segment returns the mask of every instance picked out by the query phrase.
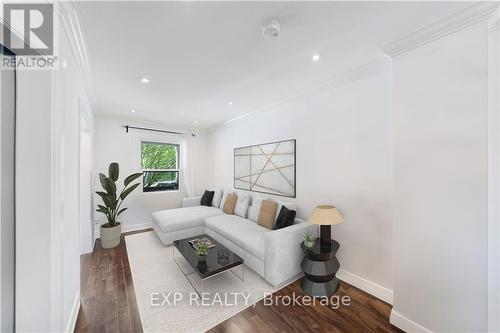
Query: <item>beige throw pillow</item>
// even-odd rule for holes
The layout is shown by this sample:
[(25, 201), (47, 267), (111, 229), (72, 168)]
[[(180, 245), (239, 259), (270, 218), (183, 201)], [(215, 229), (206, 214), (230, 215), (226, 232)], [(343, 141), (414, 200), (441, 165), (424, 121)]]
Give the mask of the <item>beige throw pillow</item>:
[(273, 230), (274, 223), (276, 215), (277, 209), (278, 204), (277, 203), (270, 200), (263, 200), (261, 205), (260, 212), (258, 217), (257, 224), (267, 228), (271, 230)]
[(228, 194), (224, 203), (223, 210), (224, 213), (234, 215), (234, 212), (238, 197), (236, 193), (231, 193), (229, 194)]

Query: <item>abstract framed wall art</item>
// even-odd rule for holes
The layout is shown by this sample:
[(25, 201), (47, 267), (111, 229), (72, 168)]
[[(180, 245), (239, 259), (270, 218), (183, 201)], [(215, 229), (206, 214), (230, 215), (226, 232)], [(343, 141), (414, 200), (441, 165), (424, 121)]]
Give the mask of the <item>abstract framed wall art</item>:
[(296, 197), (296, 139), (288, 140), (234, 148), (234, 188), (289, 197)]

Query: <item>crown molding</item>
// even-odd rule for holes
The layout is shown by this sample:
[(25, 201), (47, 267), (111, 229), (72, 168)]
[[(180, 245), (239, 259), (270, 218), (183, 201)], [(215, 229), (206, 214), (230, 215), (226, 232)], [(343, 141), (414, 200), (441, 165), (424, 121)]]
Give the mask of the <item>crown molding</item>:
[(495, 19), (497, 20), (492, 21), (491, 25), (490, 26), (490, 32), (495, 32), (499, 30), (500, 30), (500, 18)]
[(483, 21), (490, 19), (492, 15), (499, 6), (498, 2), (481, 1), (467, 7), (455, 13), (413, 32), (406, 34), (395, 40), (381, 47), (381, 49), (384, 53), (393, 58), (426, 44), (439, 39)]
[(496, 32), (500, 30), (500, 4), (499, 7), (497, 7), (495, 11), (492, 15), (491, 17), (490, 28), (490, 32)]
[(82, 82), (87, 95), (88, 100), (94, 114), (98, 114), (98, 109), (96, 103), (96, 95), (90, 68), (90, 63), (88, 55), (88, 51), (85, 34), (80, 23), (80, 19), (78, 13), (78, 9), (76, 5), (73, 1), (66, 1), (64, 2), (59, 2), (58, 13), (61, 20), (62, 26), (67, 37), (79, 71), (82, 78)]

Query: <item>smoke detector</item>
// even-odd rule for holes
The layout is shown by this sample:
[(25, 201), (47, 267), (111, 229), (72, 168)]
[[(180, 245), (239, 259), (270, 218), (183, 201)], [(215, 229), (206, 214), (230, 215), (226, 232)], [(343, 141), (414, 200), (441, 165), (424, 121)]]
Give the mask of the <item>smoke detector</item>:
[(262, 33), (265, 39), (277, 39), (280, 33), (280, 23), (274, 20), (273, 20), (264, 24), (262, 28)]

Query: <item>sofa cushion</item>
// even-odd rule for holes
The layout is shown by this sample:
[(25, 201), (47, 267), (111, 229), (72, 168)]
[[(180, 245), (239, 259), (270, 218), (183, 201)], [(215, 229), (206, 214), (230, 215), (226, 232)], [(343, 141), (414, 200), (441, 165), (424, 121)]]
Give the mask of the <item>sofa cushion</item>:
[(206, 190), (205, 191), (201, 199), (200, 204), (204, 206), (208, 206), (208, 207), (212, 206), (212, 203), (215, 192), (214, 191), (210, 191)]
[(215, 189), (214, 192), (214, 196), (212, 202), (212, 206), (217, 208), (219, 207), (222, 196), (222, 194), (223, 194), (221, 189)]
[(221, 209), (223, 209), (224, 204), (227, 198), (228, 194), (233, 193), (227, 190), (223, 190), (221, 199), (218, 207)]
[(214, 207), (200, 206), (192, 206), (194, 207), (189, 207), (165, 210), (152, 213), (153, 222), (154, 221), (162, 232), (169, 232), (201, 226), (203, 226), (205, 218), (216, 215), (224, 214), (220, 209)]
[(234, 243), (264, 261), (265, 245), (265, 233), (272, 231), (260, 226), (253, 222), (241, 217), (234, 215), (228, 215), (221, 215), (210, 217), (205, 220), (205, 226), (218, 234)]
[(237, 194), (233, 192), (233, 193), (228, 194), (224, 203), (223, 210), (224, 213), (233, 215), (237, 201), (238, 198)]
[(263, 200), (261, 206), (260, 212), (258, 217), (257, 224), (265, 227), (271, 230), (273, 229), (274, 224), (276, 217), (276, 212), (278, 204), (276, 202), (269, 200)]
[(249, 200), (250, 198), (248, 194), (240, 194), (242, 193), (238, 194), (238, 197), (236, 205), (234, 212), (234, 214), (239, 216), (242, 217), (246, 217), (247, 212), (249, 204)]
[(277, 214), (276, 219), (282, 207), (285, 206), (287, 209), (292, 210), (296, 210), (296, 203), (288, 201), (276, 200), (276, 201), (278, 205), (277, 210)]
[(277, 218), (273, 229), (275, 230), (287, 227), (293, 225), (295, 220), (296, 215), (296, 211), (288, 209), (286, 206), (282, 205), (282, 206)]

